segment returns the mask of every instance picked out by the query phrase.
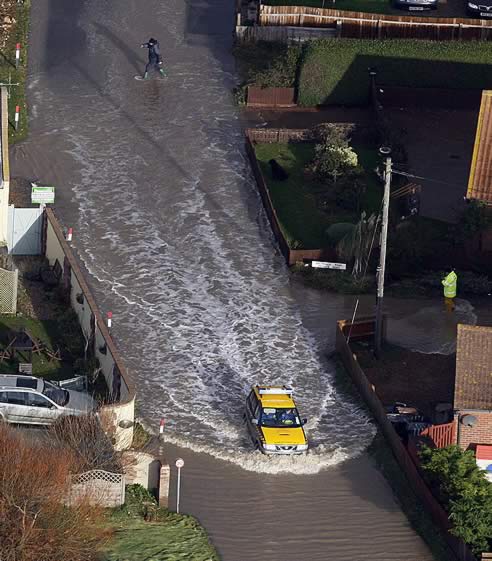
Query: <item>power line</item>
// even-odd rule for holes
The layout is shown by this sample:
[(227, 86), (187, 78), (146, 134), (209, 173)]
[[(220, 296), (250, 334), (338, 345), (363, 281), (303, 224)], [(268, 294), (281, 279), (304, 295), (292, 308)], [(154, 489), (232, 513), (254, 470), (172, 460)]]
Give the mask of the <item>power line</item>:
[(401, 170), (393, 170), (392, 173), (395, 174), (411, 178), (417, 179), (449, 185), (450, 185), (458, 187), (462, 187), (463, 185), (461, 184), (451, 183), (447, 181), (444, 181), (432, 178), (421, 176), (419, 176), (405, 172)]

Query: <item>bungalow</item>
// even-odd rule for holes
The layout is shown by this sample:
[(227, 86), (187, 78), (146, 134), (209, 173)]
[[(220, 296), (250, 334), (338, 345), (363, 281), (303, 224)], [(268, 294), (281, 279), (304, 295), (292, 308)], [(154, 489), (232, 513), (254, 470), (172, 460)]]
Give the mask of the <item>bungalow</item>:
[(455, 412), (457, 444), (464, 449), (476, 450), (478, 445), (492, 445), (492, 327), (473, 326), (459, 324), (457, 336), (456, 371), (454, 397), (454, 408)]

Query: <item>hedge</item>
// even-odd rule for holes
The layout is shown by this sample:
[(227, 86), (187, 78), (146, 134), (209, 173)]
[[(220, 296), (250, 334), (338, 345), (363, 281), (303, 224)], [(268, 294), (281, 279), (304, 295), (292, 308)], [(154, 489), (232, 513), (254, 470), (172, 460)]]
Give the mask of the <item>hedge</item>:
[(492, 42), (450, 42), (397, 40), (330, 39), (313, 41), (306, 46), (300, 70), (298, 89), (298, 100), (300, 105), (309, 106), (324, 104), (355, 105), (365, 105), (369, 98), (370, 81), (368, 67), (376, 67), (378, 75), (378, 82), (390, 86), (425, 87), (460, 89), (492, 89)]

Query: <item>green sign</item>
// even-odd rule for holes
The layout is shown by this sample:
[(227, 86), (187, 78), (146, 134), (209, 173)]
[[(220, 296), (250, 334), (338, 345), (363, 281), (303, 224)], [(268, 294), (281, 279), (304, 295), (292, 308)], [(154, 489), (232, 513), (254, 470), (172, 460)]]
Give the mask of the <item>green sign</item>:
[(55, 197), (55, 187), (43, 187), (33, 186), (31, 193), (31, 202), (35, 204), (39, 204), (54, 203)]

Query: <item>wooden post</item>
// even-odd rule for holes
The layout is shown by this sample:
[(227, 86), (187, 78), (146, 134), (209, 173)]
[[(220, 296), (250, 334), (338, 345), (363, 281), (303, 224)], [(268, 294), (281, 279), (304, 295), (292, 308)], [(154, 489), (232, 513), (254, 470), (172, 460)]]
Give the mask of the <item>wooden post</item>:
[(158, 502), (160, 507), (168, 508), (169, 502), (170, 473), (170, 465), (166, 463), (161, 465), (160, 472), (159, 484), (158, 493)]

